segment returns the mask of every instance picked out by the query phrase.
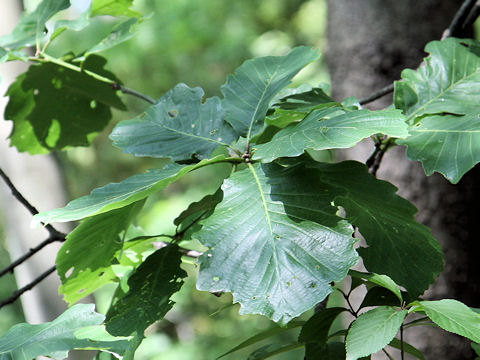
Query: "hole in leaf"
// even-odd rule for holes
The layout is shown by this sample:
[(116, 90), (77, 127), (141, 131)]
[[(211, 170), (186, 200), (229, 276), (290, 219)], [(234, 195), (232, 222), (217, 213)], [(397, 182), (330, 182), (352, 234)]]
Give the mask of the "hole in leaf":
[(102, 272), (99, 273), (99, 277), (103, 276), (105, 274), (106, 273), (102, 271)]
[(97, 102), (94, 100), (93, 99), (90, 103), (90, 108), (95, 109), (97, 106)]
[(39, 93), (39, 89), (34, 89), (33, 93), (36, 97)]
[(70, 277), (74, 270), (74, 267), (72, 267), (68, 269), (65, 273), (65, 277), (68, 278)]
[(221, 279), (217, 276), (215, 276), (214, 278), (213, 276), (213, 281), (217, 282)]
[(169, 117), (173, 118), (177, 116), (178, 114), (178, 110), (173, 109), (175, 110), (171, 110), (167, 112)]

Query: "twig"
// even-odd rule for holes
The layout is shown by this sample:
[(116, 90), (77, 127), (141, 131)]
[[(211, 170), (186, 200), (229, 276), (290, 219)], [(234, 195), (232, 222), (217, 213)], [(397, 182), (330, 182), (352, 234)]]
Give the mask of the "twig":
[(115, 90), (120, 90), (122, 93), (131, 95), (141, 99), (151, 104), (155, 104), (157, 102), (153, 98), (149, 96), (132, 89), (126, 87), (122, 85), (117, 83), (113, 83), (111, 87)]
[(383, 88), (364, 98), (359, 100), (360, 105), (364, 105), (384, 96), (394, 91), (394, 85), (393, 83)]
[(442, 36), (442, 40), (448, 37), (456, 36), (458, 31), (464, 29), (464, 24), (470, 12), (475, 5), (476, 0), (465, 0), (455, 15), (451, 23), (448, 28), (444, 32)]
[(462, 26), (463, 29), (467, 29), (472, 26), (473, 26), (474, 23), (480, 15), (480, 0), (478, 0), (476, 3), (465, 21)]
[(8, 273), (13, 273), (14, 269), (39, 251), (46, 246), (52, 243), (57, 241), (61, 242), (65, 241), (65, 236), (51, 236), (45, 240), (34, 248), (29, 249), (29, 251), (13, 262), (8, 266), (0, 271), (0, 277), (1, 277)]
[(404, 350), (403, 333), (403, 322), (402, 325), (400, 327), (400, 346), (401, 356), (401, 360), (404, 360)]
[[(11, 191), (14, 197), (33, 215), (35, 215), (39, 213), (37, 209), (27, 201), (23, 195), (19, 192), (9, 178), (0, 167), (0, 175)], [(60, 237), (65, 235), (57, 230), (50, 224), (45, 225), (42, 223), (45, 227), (52, 237)]]
[(30, 283), (14, 292), (10, 297), (0, 302), (0, 309), (3, 307), (16, 301), (21, 295), (30, 290), (34, 287), (49, 275), (55, 271), (56, 269), (56, 265), (55, 265), (43, 273), (31, 282)]
[(389, 360), (394, 360), (394, 358), (384, 349), (381, 350), (385, 353)]

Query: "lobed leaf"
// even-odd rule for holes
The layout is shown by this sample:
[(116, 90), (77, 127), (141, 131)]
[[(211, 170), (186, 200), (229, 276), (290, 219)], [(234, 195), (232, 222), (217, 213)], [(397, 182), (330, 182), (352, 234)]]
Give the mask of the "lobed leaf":
[(145, 329), (156, 321), (162, 319), (165, 315), (172, 307), (174, 303), (170, 298), (175, 292), (179, 291), (183, 283), (182, 278), (187, 276), (186, 272), (180, 268), (181, 258), (182, 254), (178, 250), (177, 245), (168, 245), (149, 256), (135, 271), (128, 280), (129, 292), (123, 297), (118, 300), (109, 310), (107, 314), (106, 327), (109, 332), (114, 335), (130, 335), (135, 332), (143, 336)]
[[(33, 154), (46, 153), (51, 151), (64, 149), (70, 146), (85, 146), (90, 143), (94, 135), (103, 130), (112, 116), (110, 106), (125, 111), (125, 106), (113, 90), (110, 85), (99, 81), (84, 73), (77, 72), (51, 63), (31, 66), (26, 73), (20, 75), (8, 90), (9, 101), (5, 110), (5, 118), (13, 121), (14, 125), (10, 137), (12, 146), (16, 146), (19, 151)], [(98, 56), (91, 56), (84, 62), (84, 68), (112, 79), (116, 79), (114, 75), (102, 69), (107, 61), (103, 58)]]
[(119, 183), (111, 183), (103, 187), (93, 190), (91, 194), (74, 200), (68, 203), (66, 207), (45, 212), (40, 213), (34, 216), (33, 221), (37, 223), (63, 222), (76, 220), (106, 212), (123, 207), (145, 198), (151, 194), (163, 189), (186, 174), (201, 167), (218, 163), (225, 162), (225, 157), (221, 156), (220, 156), (191, 165), (181, 165), (174, 163), (168, 164), (164, 169), (154, 169), (142, 174), (135, 175)]
[(346, 344), (347, 360), (355, 360), (374, 353), (381, 350), (392, 341), (401, 325), (408, 312), (407, 310), (398, 310), (393, 307), (385, 306), (380, 306), (361, 315), (353, 322), (348, 332), (346, 339)]
[(306, 167), (318, 170), (323, 193), (330, 191), (335, 205), (343, 207), (346, 212), (346, 219), (352, 224), (356, 225), (368, 244), (368, 248), (360, 248), (359, 252), (367, 269), (377, 274), (384, 274), (391, 278), (394, 282), (406, 288), (411, 295), (415, 297), (423, 293), (443, 269), (443, 256), (440, 245), (432, 235), (429, 229), (415, 220), (414, 215), (417, 210), (411, 203), (396, 194), (396, 188), (388, 182), (379, 180), (369, 174), (365, 165), (354, 161), (346, 161), (335, 164), (309, 163)]
[(431, 175), (435, 172), (439, 172), (453, 184), (458, 183), (464, 174), (476, 165), (480, 160), (480, 124), (478, 117), (478, 113), (460, 116), (450, 115), (433, 115), (424, 117), (417, 122), (416, 125), (410, 128), (410, 136), (406, 139), (399, 140), (397, 143), (408, 146), (407, 154), (410, 159), (421, 161), (426, 174)]
[(432, 301), (420, 301), (421, 310), (425, 311), (427, 316), (440, 327), (450, 332), (466, 337), (475, 342), (480, 342), (480, 314), (477, 313), (464, 304), (456, 300), (448, 299), (442, 299), (444, 300)]
[(318, 59), (319, 55), (316, 51), (308, 47), (297, 47), (285, 56), (270, 56), (248, 60), (239, 67), (234, 74), (228, 76), (226, 84), (221, 87), (224, 95), (223, 106), (227, 113), (226, 119), (240, 136), (246, 137), (248, 142), (263, 126), (263, 122), (268, 109), (276, 94), (288, 85), (293, 77), (304, 67), (314, 60)]
[(122, 243), (119, 238), (119, 232), (126, 230), (135, 216), (141, 209), (143, 205), (143, 201), (131, 204), (131, 205), (92, 217), (87, 219), (67, 235), (67, 239), (57, 254), (57, 270), (62, 283), (58, 291), (64, 295), (65, 300), (71, 304), (87, 296), (116, 277), (111, 268), (112, 262), (117, 251), (121, 249)]
[(332, 290), (329, 282), (344, 279), (349, 268), (357, 261), (351, 227), (335, 215), (336, 210), (324, 196), (309, 174), (298, 168), (284, 168), (277, 165), (260, 165), (256, 164), (236, 173), (224, 182), (222, 189), (224, 193), (223, 201), (217, 205), (213, 214), (202, 223), (203, 227), (195, 236), (209, 249), (200, 259), (200, 271), (197, 284), (199, 290), (232, 292), (236, 301), (242, 305), (240, 313), (256, 313), (265, 315), (277, 322), (284, 324), (324, 299)]
[(259, 159), (263, 162), (269, 162), (280, 157), (292, 157), (300, 155), (307, 149), (318, 150), (345, 148), (351, 147), (363, 139), (377, 133), (381, 133), (396, 137), (406, 137), (408, 134), (404, 116), (397, 110), (385, 110), (375, 111), (365, 110), (349, 111), (331, 102), (331, 106), (313, 111), (300, 122), (291, 124), (275, 134), (270, 142), (254, 146), (254, 159)]
[(227, 146), (238, 138), (231, 126), (223, 120), (224, 114), (219, 97), (208, 98), (203, 104), (202, 101), (204, 93), (201, 88), (190, 88), (184, 84), (179, 84), (162, 97), (158, 102), (147, 109), (146, 113), (135, 119), (120, 122), (109, 137), (113, 140), (115, 146), (121, 148), (123, 152), (133, 154), (137, 156), (166, 157), (172, 158), (174, 161), (187, 160), (193, 157), (201, 159), (208, 158), (218, 146)]
[(0, 338), (0, 360), (30, 360), (39, 356), (46, 356), (60, 360), (66, 358), (70, 350), (79, 349), (104, 350), (120, 353), (129, 346), (124, 337), (120, 338), (111, 337), (102, 326), (98, 326), (104, 321), (104, 316), (94, 311), (94, 304), (77, 304), (67, 310), (57, 318), (51, 322), (35, 325), (23, 323), (14, 326)]
[(480, 50), (479, 43), (472, 40), (464, 40), (448, 38), (442, 41), (435, 41), (427, 44), (426, 51), (431, 54), (417, 71), (407, 69), (402, 72), (402, 81), (395, 82), (395, 106), (403, 111), (409, 122), (411, 136), (397, 142), (408, 147), (407, 154), (410, 160), (421, 161), (427, 175), (437, 172), (442, 173), (451, 183), (457, 183), (463, 175), (480, 161), (480, 148), (476, 145), (479, 139), (478, 116), (480, 109)]

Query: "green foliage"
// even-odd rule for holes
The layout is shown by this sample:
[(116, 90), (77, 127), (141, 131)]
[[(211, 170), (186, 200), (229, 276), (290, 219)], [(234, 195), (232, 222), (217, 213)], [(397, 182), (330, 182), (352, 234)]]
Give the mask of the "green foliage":
[(374, 353), (380, 350), (392, 341), (403, 322), (404, 319), (407, 314), (407, 310), (398, 310), (392, 307), (380, 306), (361, 315), (353, 322), (347, 336), (346, 341), (347, 360), (355, 360)]
[[(195, 236), (209, 249), (200, 259), (200, 270), (197, 286), (200, 290), (232, 292), (236, 301), (242, 305), (241, 313), (256, 313), (265, 315), (276, 321), (284, 324), (314, 306), (331, 292), (330, 282), (344, 279), (349, 268), (357, 262), (357, 256), (353, 248), (354, 241), (351, 237), (352, 229), (339, 218), (335, 219), (335, 208), (313, 200), (319, 192), (312, 184), (300, 167), (284, 168), (277, 165), (252, 165), (232, 175), (222, 186), (224, 197), (211, 216), (203, 222), (203, 227)], [(304, 208), (298, 208), (303, 197), (309, 202), (302, 202)], [(245, 203), (249, 204), (249, 211), (245, 213)]]
[(169, 298), (179, 290), (183, 282), (182, 278), (187, 275), (179, 266), (181, 262), (181, 255), (175, 245), (170, 245), (157, 251), (148, 257), (135, 271), (128, 279), (129, 292), (124, 296), (119, 298), (112, 306), (107, 314), (106, 324), (106, 328), (112, 335), (130, 335), (134, 333), (142, 336), (145, 329), (154, 322), (163, 318), (168, 311), (172, 308), (173, 303)]
[[(231, 126), (224, 122), (224, 114), (219, 97), (208, 98), (203, 104), (202, 99), (204, 94), (201, 88), (192, 89), (184, 84), (179, 84), (165, 95), (154, 105), (149, 108), (143, 115), (136, 119), (120, 122), (110, 136), (114, 144), (126, 152), (136, 156), (169, 157), (176, 161), (187, 160), (192, 158), (207, 159), (218, 146), (227, 146), (238, 138)], [(172, 141), (177, 145), (172, 150)]]
[(128, 346), (128, 342), (123, 338), (117, 338), (109, 335), (101, 324), (105, 317), (100, 314), (94, 312), (94, 304), (78, 304), (67, 310), (54, 321), (38, 325), (32, 325), (24, 323), (13, 326), (9, 331), (0, 338), (0, 360), (30, 360), (38, 356), (47, 356), (60, 360), (66, 357), (69, 350), (78, 349), (105, 349), (111, 352), (121, 353)]
[(71, 202), (64, 209), (58, 209), (36, 215), (34, 221), (45, 223), (76, 220), (110, 211), (115, 209), (120, 208), (141, 200), (158, 191), (165, 188), (170, 184), (189, 172), (207, 165), (225, 162), (225, 156), (219, 156), (191, 165), (180, 165), (175, 163), (169, 164), (164, 169), (153, 169), (146, 173), (135, 175), (127, 179), (120, 183), (112, 183), (100, 188), (96, 189), (89, 195), (82, 197)]
[(120, 232), (126, 231), (130, 223), (140, 210), (143, 205), (141, 201), (116, 210), (88, 218), (67, 236), (67, 240), (57, 254), (57, 271), (62, 282), (59, 292), (65, 295), (65, 300), (71, 304), (83, 298), (115, 278), (111, 265), (116, 253), (121, 249), (123, 244), (119, 237)]
[(39, 46), (41, 41), (47, 36), (45, 29), (46, 22), (54, 15), (60, 11), (70, 7), (70, 0), (43, 0), (32, 13), (23, 15), (19, 23), (12, 33), (0, 38), (0, 46), (11, 50), (20, 49), (26, 46), (30, 46), (34, 45)]
[(425, 62), (417, 71), (405, 70), (401, 73), (403, 80), (395, 83), (395, 106), (405, 112), (410, 128), (411, 136), (398, 142), (408, 146), (407, 154), (410, 159), (421, 161), (428, 176), (436, 171), (442, 174), (453, 183), (457, 183), (465, 173), (480, 161), (478, 114), (480, 110), (480, 92), (478, 86), (480, 79), (480, 46), (472, 40), (463, 40), (448, 38), (441, 42), (433, 41), (427, 45), (426, 50), (430, 55)]
[[(101, 82), (82, 72), (78, 72), (53, 63), (46, 63), (32, 66), (11, 85), (6, 95), (10, 97), (5, 113), (5, 118), (14, 121), (13, 131), (10, 136), (12, 146), (16, 146), (19, 151), (27, 151), (33, 154), (45, 153), (55, 150), (60, 150), (70, 146), (85, 146), (89, 144), (93, 136), (105, 128), (111, 118), (111, 107), (125, 110), (123, 103), (108, 84)], [(90, 56), (82, 67), (101, 75), (116, 79), (111, 73), (103, 70), (106, 60), (98, 56)]]
[(248, 142), (263, 126), (264, 119), (270, 104), (277, 93), (288, 85), (293, 77), (304, 67), (319, 57), (317, 52), (307, 47), (298, 47), (284, 57), (265, 57), (247, 61), (232, 75), (228, 75), (226, 84), (221, 87), (224, 95), (223, 106), (227, 113), (225, 119), (235, 130), (241, 136), (245, 136)]
[(327, 103), (324, 108), (318, 107), (297, 123), (292, 124), (276, 133), (270, 142), (254, 146), (254, 159), (259, 159), (266, 163), (281, 157), (293, 157), (301, 155), (306, 149), (317, 150), (348, 148), (353, 146), (363, 139), (375, 134), (380, 133), (397, 137), (406, 137), (408, 133), (404, 117), (399, 110), (385, 110), (381, 111), (357, 110), (352, 111), (343, 107), (336, 106), (332, 103)]
[(422, 301), (418, 302), (420, 308), (413, 308), (417, 311), (422, 310), (432, 321), (445, 330), (455, 333), (468, 338), (473, 341), (480, 342), (480, 315), (462, 303), (458, 301), (450, 299), (444, 299), (437, 301)]
[[(230, 354), (298, 327), (302, 327), (297, 342), (263, 344), (251, 353), (248, 359), (263, 359), (304, 347), (307, 359), (357, 359), (369, 356), (389, 345), (423, 359), (418, 350), (394, 337), (411, 312), (422, 312), (441, 328), (479, 342), (480, 320), (478, 313), (455, 300), (424, 301), (419, 298), (443, 269), (443, 253), (428, 229), (415, 220), (416, 207), (396, 194), (395, 186), (375, 178), (366, 166), (354, 161), (327, 163), (319, 161), (319, 151), (351, 147), (370, 135), (376, 143), (376, 155), (397, 144), (407, 144), (409, 158), (422, 161), (427, 174), (439, 171), (455, 184), (480, 158), (480, 148), (475, 146), (478, 112), (479, 43), (468, 40), (448, 39), (426, 45), (430, 55), (418, 70), (405, 70), (396, 86), (394, 108), (374, 111), (363, 109), (354, 97), (336, 103), (319, 87), (305, 85), (292, 89), (287, 88), (296, 74), (320, 55), (310, 47), (296, 47), (286, 55), (261, 57), (244, 62), (221, 86), (222, 97), (204, 98), (204, 90), (179, 84), (153, 103), (142, 115), (119, 123), (110, 136), (117, 148), (135, 156), (167, 159), (168, 165), (101, 187), (61, 208), (35, 215), (36, 223), (84, 220), (68, 237), (56, 260), (62, 284), (60, 291), (71, 304), (110, 282), (118, 283), (105, 319), (86, 305), (74, 305), (55, 321), (41, 325), (17, 325), (0, 339), (0, 359), (26, 359), (40, 355), (63, 357), (70, 349), (91, 348), (112, 351), (132, 360), (149, 326), (164, 318), (190, 275), (180, 267), (182, 263), (198, 266), (197, 288), (217, 294), (231, 292), (235, 303), (240, 303), (240, 314), (262, 314), (283, 326), (259, 332), (224, 354)], [(46, 21), (70, 4), (45, 0), (8, 36), (0, 39), (0, 61), (25, 60), (36, 62), (10, 87), (6, 118), (15, 122), (10, 143), (21, 151), (41, 153), (88, 145), (95, 134), (107, 126), (111, 116), (111, 108), (126, 109), (116, 90), (143, 96), (122, 86), (115, 75), (103, 69), (107, 60), (93, 53), (104, 51), (132, 37), (143, 17), (131, 8), (132, 0), (118, 1), (94, 0), (91, 7), (76, 19), (53, 18), (51, 34), (43, 31)], [(223, 185), (190, 205), (173, 220), (174, 233), (148, 234), (133, 224), (147, 199), (155, 200), (155, 194), (188, 175), (194, 177), (200, 168), (211, 168), (222, 163), (226, 169), (212, 174), (212, 183)], [(68, 55), (49, 53), (50, 43), (96, 28), (98, 15), (121, 16), (87, 46), (80, 46)], [(364, 285), (369, 289), (359, 309), (344, 306), (321, 308), (307, 321), (292, 320), (324, 300), (335, 290), (348, 300), (353, 288)], [(346, 311), (356, 319), (334, 331), (333, 321)], [(360, 256), (369, 273), (350, 270)], [(26, 45), (36, 45), (36, 55), (30, 57), (20, 52)], [(348, 276), (353, 280), (348, 291), (335, 284)], [(366, 240), (366, 247), (357, 246), (357, 232)], [(160, 238), (169, 239), (166, 243), (151, 244)], [(360, 308), (375, 307), (359, 316)]]

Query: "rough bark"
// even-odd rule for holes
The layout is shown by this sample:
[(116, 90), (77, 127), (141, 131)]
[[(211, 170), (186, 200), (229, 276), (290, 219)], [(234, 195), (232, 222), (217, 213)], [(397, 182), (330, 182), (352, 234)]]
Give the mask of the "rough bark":
[[(402, 68), (417, 68), (424, 56), (423, 48), (427, 42), (440, 38), (462, 1), (444, 0), (406, 0), (402, 1), (388, 0), (329, 0), (327, 61), (330, 69), (334, 97), (339, 99), (349, 96), (364, 97), (399, 78)], [(442, 244), (446, 257), (445, 271), (424, 296), (429, 299), (454, 298), (476, 307), (480, 305), (480, 287), (476, 273), (475, 258), (479, 252), (480, 246), (475, 237), (475, 208), (479, 190), (480, 173), (478, 169), (470, 171), (458, 185), (452, 185), (438, 174), (427, 178), (419, 164), (407, 160), (403, 148), (397, 147), (387, 153), (378, 174), (380, 178), (387, 179), (399, 187), (401, 195), (413, 202), (419, 209), (418, 220), (429, 226)], [(428, 359), (472, 359), (473, 355), (468, 341), (440, 330), (424, 327), (407, 331), (407, 341), (421, 348)], [(340, 157), (365, 161), (373, 149), (368, 141), (346, 153), (342, 153)], [(370, 105), (371, 108), (382, 108), (391, 104), (392, 98), (388, 96)]]

